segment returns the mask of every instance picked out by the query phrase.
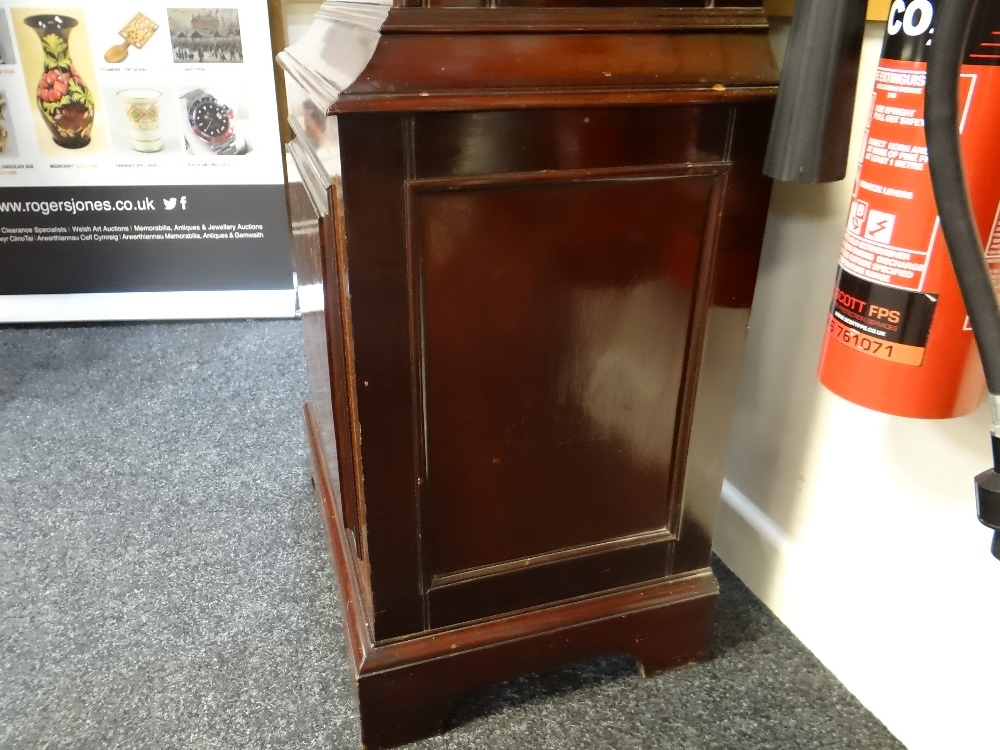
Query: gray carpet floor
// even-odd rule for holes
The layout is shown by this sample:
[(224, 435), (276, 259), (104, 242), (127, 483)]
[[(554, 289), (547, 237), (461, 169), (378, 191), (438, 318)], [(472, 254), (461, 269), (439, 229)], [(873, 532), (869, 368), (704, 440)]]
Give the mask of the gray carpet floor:
[[(300, 407), (307, 391), (299, 325), (293, 321), (0, 328), (0, 748), (356, 748), (358, 743), (336, 590), (307, 473)], [(626, 658), (596, 660), (495, 686), (468, 699), (448, 734), (416, 744), (417, 748), (671, 749), (758, 748), (897, 748), (902, 747), (721, 564), (722, 593), (713, 661), (643, 681)]]

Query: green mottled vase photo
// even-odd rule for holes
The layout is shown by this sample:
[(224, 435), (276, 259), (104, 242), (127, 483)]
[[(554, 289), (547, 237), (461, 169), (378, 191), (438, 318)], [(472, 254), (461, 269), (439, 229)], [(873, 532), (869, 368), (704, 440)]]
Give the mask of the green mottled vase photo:
[(29, 16), (23, 22), (34, 30), (40, 39), (44, 56), (43, 71), (36, 92), (36, 98), (39, 109), (55, 143), (64, 148), (73, 149), (85, 147), (90, 143), (94, 114), (94, 100), (72, 63), (69, 50), (69, 34), (78, 23), (76, 19), (63, 15), (46, 14)]

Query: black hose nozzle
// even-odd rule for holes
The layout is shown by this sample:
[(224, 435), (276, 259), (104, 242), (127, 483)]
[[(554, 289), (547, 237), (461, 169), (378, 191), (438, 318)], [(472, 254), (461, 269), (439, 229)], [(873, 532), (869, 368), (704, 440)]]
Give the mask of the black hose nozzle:
[(1000, 438), (993, 434), (992, 439), (993, 461), (993, 468), (983, 472), (975, 478), (977, 497), (977, 511), (980, 522), (995, 531), (992, 546), (992, 554), (1000, 561)]

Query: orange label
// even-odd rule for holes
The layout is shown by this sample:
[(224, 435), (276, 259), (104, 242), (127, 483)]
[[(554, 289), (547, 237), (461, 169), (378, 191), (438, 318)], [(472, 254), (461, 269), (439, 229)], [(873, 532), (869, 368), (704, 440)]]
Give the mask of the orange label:
[(876, 358), (901, 364), (913, 366), (921, 366), (926, 348), (902, 344), (887, 342), (853, 329), (840, 322), (831, 315), (828, 318), (827, 336), (839, 344)]

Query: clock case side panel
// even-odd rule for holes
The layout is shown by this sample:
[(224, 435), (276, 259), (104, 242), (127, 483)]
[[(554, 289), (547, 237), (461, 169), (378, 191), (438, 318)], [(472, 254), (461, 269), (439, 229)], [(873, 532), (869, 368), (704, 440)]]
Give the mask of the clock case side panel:
[[(647, 180), (671, 171), (704, 169), (717, 175), (701, 252), (682, 262), (699, 268), (692, 281), (697, 289), (690, 322), (676, 428), (671, 488), (663, 494), (670, 518), (662, 527), (645, 529), (634, 535), (603, 537), (590, 544), (570, 546), (556, 533), (549, 534), (553, 546), (545, 552), (441, 576), (435, 565), (440, 543), (435, 522), (435, 463), (426, 457), (436, 447), (422, 434), (420, 463), (429, 470), (420, 489), (423, 557), (430, 626), (440, 627), (707, 568), (711, 546), (711, 530), (722, 481), (722, 451), (728, 434), (771, 183), (759, 173), (772, 103), (766, 99), (757, 104), (614, 109), (424, 114), (415, 117), (415, 179), (409, 182), (410, 260), (413, 276), (415, 363), (422, 370), (413, 377), (420, 388), (436, 376), (427, 358), (423, 253), (419, 237), (420, 195), (511, 188), (509, 171), (523, 171), (521, 182), (559, 183), (562, 168), (577, 167), (564, 173), (578, 185), (601, 183), (610, 164), (615, 180), (626, 181), (636, 168)], [(594, 143), (633, 142), (621, 129), (632, 130), (653, 126), (656, 132), (686, 133), (686, 137), (642, 149), (594, 148)], [(424, 426), (435, 421), (434, 402), (423, 390), (419, 400), (424, 406)], [(589, 147), (577, 129), (581, 121), (597, 127)], [(558, 154), (557, 140), (576, 144), (571, 153)], [(498, 143), (482, 140), (484, 132), (509, 143), (505, 152)], [(469, 531), (476, 525), (466, 522), (457, 527)], [(548, 141), (538, 133), (559, 133)], [(580, 526), (566, 516), (562, 525)]]
[[(355, 470), (358, 536), (351, 537), (342, 495), (335, 492), (333, 477), (342, 475), (322, 442), (314, 403), (305, 408), (317, 487), (338, 576), (361, 715), (362, 743), (369, 748), (393, 746), (443, 730), (453, 707), (465, 694), (486, 684), (583, 658), (616, 653), (632, 654), (645, 675), (708, 658), (718, 587), (707, 567), (723, 458), (757, 265), (769, 184), (758, 172), (778, 76), (766, 38), (766, 21), (755, 4), (735, 0), (712, 9), (646, 12), (629, 9), (563, 15), (561, 9), (512, 9), (500, 17), (487, 9), (462, 9), (462, 29), (447, 9), (395, 9), (352, 3), (326, 2), (311, 43), (281, 57), (290, 83), (290, 120), (304, 151), (327, 172), (327, 188), (340, 187), (323, 198), (331, 208), (340, 201), (342, 221), (324, 227), (326, 266), (324, 292), (327, 324), (344, 337), (326, 336), (332, 393), (342, 394), (349, 438)], [(419, 256), (412, 234), (414, 184), (421, 179), (538, 170), (537, 156), (558, 150), (539, 142), (530, 160), (508, 152), (498, 168), (487, 149), (455, 150), (440, 172), (429, 172), (421, 150), (436, 135), (419, 124), (424, 113), (509, 113), (511, 127), (578, 107), (612, 110), (629, 107), (702, 106), (726, 110), (730, 147), (711, 208), (716, 214), (704, 243), (716, 246), (709, 272), (699, 272), (699, 307), (688, 335), (704, 342), (688, 349), (681, 424), (688, 424), (684, 451), (678, 452), (668, 533), (672, 538), (633, 548), (653, 558), (656, 578), (604, 583), (610, 590), (575, 592), (565, 586), (567, 577), (588, 577), (572, 558), (550, 561), (551, 588), (531, 570), (503, 581), (503, 612), (453, 604), (450, 614), (435, 615), (434, 572), (428, 558), (426, 419)], [(522, 48), (528, 43), (546, 46), (541, 74), (506, 67), (504, 80), (462, 77), (461, 55)], [(608, 77), (537, 89), (538, 81), (558, 83), (559, 67), (544, 67), (579, 43), (588, 34), (607, 54)], [(645, 38), (645, 49), (673, 50), (675, 40), (691, 53), (684, 59), (659, 57), (644, 69), (634, 54), (636, 37), (660, 31), (671, 38), (667, 45)], [(415, 88), (407, 76), (414, 58), (401, 53), (420, 48), (446, 73)], [(672, 164), (712, 160), (662, 154), (651, 161)], [(629, 169), (649, 167), (648, 156), (614, 163)], [(338, 385), (336, 351), (346, 352)], [(542, 600), (517, 597), (533, 589), (543, 592)], [(438, 133), (439, 146), (448, 149), (449, 134)], [(576, 168), (616, 168), (604, 162)], [(339, 323), (329, 310), (340, 301)], [(339, 143), (345, 150), (341, 177)], [(301, 63), (310, 55), (323, 64)]]
[(338, 117), (342, 150), (345, 246), (351, 326), (361, 477), (359, 496), (365, 512), (364, 530), (374, 616), (373, 627), (376, 642), (420, 632), (426, 628), (419, 501), (422, 472), (417, 459), (422, 410), (413, 359), (417, 350), (411, 318), (411, 270), (407, 262), (404, 185), (408, 172), (407, 119), (398, 115), (344, 115)]
[[(350, 558), (358, 585), (358, 599), (362, 603), (367, 622), (371, 622), (371, 600), (366, 552), (364, 548), (364, 506), (358, 487), (359, 470), (358, 437), (353, 379), (353, 356), (349, 306), (347, 298), (343, 227), (343, 205), (339, 178), (329, 176), (319, 165), (312, 150), (305, 148), (301, 137), (296, 137), (287, 146), (288, 199), (293, 237), (293, 262), (298, 281), (299, 309), (301, 313), (311, 397), (308, 417), (315, 433), (314, 451), (322, 455), (314, 469), (325, 473), (323, 484), (329, 488), (328, 506), (323, 511), (331, 534), (344, 537), (342, 544), (351, 550)], [(314, 472), (314, 483), (320, 484)]]
[[(318, 111), (321, 102), (338, 116), (344, 150), (344, 256), (351, 273), (343, 278), (351, 323), (347, 340), (355, 345), (353, 368), (347, 375), (356, 388), (357, 507), (366, 515), (359, 529), (372, 596), (373, 638), (378, 643), (417, 633), (435, 625), (426, 596), (434, 581), (424, 558), (424, 522), (421, 495), (427, 474), (421, 444), (425, 414), (422, 400), (420, 331), (414, 313), (418, 294), (408, 246), (405, 183), (417, 174), (412, 113), (465, 108), (490, 112), (518, 105), (519, 112), (584, 104), (619, 107), (635, 98), (637, 91), (650, 84), (638, 97), (642, 103), (660, 105), (668, 103), (735, 105), (770, 99), (774, 94), (777, 75), (766, 39), (766, 23), (757, 10), (734, 16), (733, 11), (713, 11), (714, 26), (703, 34), (675, 35), (695, 51), (701, 38), (705, 51), (735, 45), (725, 83), (714, 83), (700, 62), (712, 56), (696, 55), (671, 63), (668, 85), (652, 85), (659, 72), (647, 70), (648, 80), (632, 80), (624, 86), (597, 81), (541, 95), (516, 87), (532, 80), (530, 74), (515, 72), (508, 83), (460, 81), (458, 94), (441, 80), (409, 99), (405, 83), (394, 84), (384, 78), (405, 71), (413, 59), (400, 51), (426, 43), (428, 50), (461, 55), (462, 45), (440, 47), (447, 40), (438, 32), (397, 31), (375, 39), (370, 58), (354, 78), (325, 72), (319, 81), (298, 70), (296, 78)], [(674, 556), (669, 569), (679, 570), (676, 560), (696, 561), (708, 556), (708, 543), (694, 544), (699, 521), (711, 514), (688, 512), (699, 504), (692, 501), (677, 509), (672, 527), (680, 531), (681, 546), (694, 551)], [(466, 44), (479, 47), (491, 37), (493, 45), (524, 44), (524, 38), (504, 39), (504, 34), (470, 34)], [(617, 31), (607, 35), (615, 55), (624, 54), (635, 35)], [(562, 52), (569, 32), (549, 41), (543, 33), (533, 37), (556, 57)], [(705, 323), (710, 351), (717, 325)], [(317, 130), (321, 128), (317, 110), (312, 117)], [(359, 38), (370, 39), (370, 24)], [(392, 26), (394, 10), (382, 26)], [(349, 32), (338, 26), (337, 40)], [(707, 317), (717, 318), (713, 307)]]
[[(620, 540), (601, 539), (596, 547), (565, 550), (556, 544), (551, 559), (536, 558), (531, 565), (514, 564), (436, 579), (432, 561), (433, 527), (427, 516), (429, 486), (426, 434), (427, 410), (419, 249), (412, 233), (413, 192), (401, 186), (418, 184), (430, 166), (423, 163), (420, 118), (390, 114), (341, 116), (341, 131), (350, 156), (345, 159), (348, 253), (351, 270), (351, 303), (357, 359), (358, 419), (363, 428), (361, 452), (365, 469), (365, 495), (377, 642), (408, 634), (406, 628), (438, 628), (708, 567), (712, 520), (722, 478), (718, 446), (725, 444), (750, 300), (763, 227), (767, 197), (770, 183), (753, 175), (763, 148), (749, 147), (759, 137), (769, 104), (720, 107), (729, 119), (733, 147), (709, 212), (719, 220), (708, 224), (699, 282), (698, 307), (693, 316), (681, 404), (669, 520), (661, 534)], [(622, 557), (614, 567), (623, 578), (607, 580), (586, 570), (612, 559), (588, 559), (594, 554)], [(583, 582), (583, 588), (566, 585), (571, 581)], [(540, 113), (510, 113), (533, 118)]]
[[(421, 460), (429, 469), (421, 494), (424, 559), (431, 626), (449, 625), (670, 576), (670, 553), (676, 542), (678, 492), (670, 488), (682, 468), (683, 438), (689, 420), (708, 291), (714, 273), (718, 220), (729, 167), (722, 147), (717, 162), (560, 170), (476, 178), (411, 180), (411, 264), (415, 269), (416, 326), (423, 334), (420, 356), (425, 426)], [(438, 259), (428, 266), (427, 254), (447, 243), (451, 214), (438, 213), (456, 200), (468, 204), (482, 243), (462, 242), (472, 260), (450, 260), (448, 266), (466, 269), (457, 275)], [(667, 268), (648, 267), (650, 246), (614, 249), (614, 243), (653, 235), (664, 222), (679, 239), (690, 237), (690, 250), (680, 243), (658, 259)], [(567, 207), (586, 205), (596, 211), (604, 240), (581, 228), (570, 242)], [(648, 405), (640, 425), (623, 423), (615, 403), (622, 395)], [(558, 113), (566, 137), (574, 141), (570, 121), (584, 128), (601, 118), (600, 110)], [(651, 390), (634, 383), (636, 372), (652, 375), (648, 358), (665, 367), (661, 386)], [(484, 211), (484, 202), (505, 194), (504, 205), (521, 206), (517, 215)], [(632, 331), (625, 332), (594, 319), (586, 311), (596, 305)], [(572, 404), (553, 395), (569, 372), (575, 383)], [(531, 244), (531, 236), (552, 238), (524, 254), (513, 247)], [(620, 119), (625, 126), (652, 112), (635, 109)], [(613, 217), (601, 206), (628, 196)], [(685, 215), (670, 213), (671, 198), (681, 198)], [(505, 293), (497, 274), (518, 279)], [(438, 247), (423, 245), (428, 234), (438, 237)], [(468, 309), (480, 296), (485, 310)], [(640, 162), (655, 162), (655, 154), (643, 153)], [(669, 333), (655, 335), (657, 319)], [(728, 107), (721, 105), (722, 122), (729, 120)], [(514, 246), (504, 254), (507, 234)], [(643, 281), (625, 281), (636, 272)], [(609, 371), (611, 359), (623, 363)]]
[(772, 184), (762, 170), (774, 103), (771, 99), (736, 106), (731, 156), (733, 166), (728, 175), (718, 232), (716, 264), (707, 305), (702, 347), (696, 372), (697, 388), (690, 419), (690, 429), (685, 438), (684, 470), (679, 473), (677, 516), (678, 539), (672, 553), (671, 570), (676, 573), (707, 568), (710, 564), (712, 541), (724, 477), (726, 450), (738, 395), (750, 313), (760, 261)]

